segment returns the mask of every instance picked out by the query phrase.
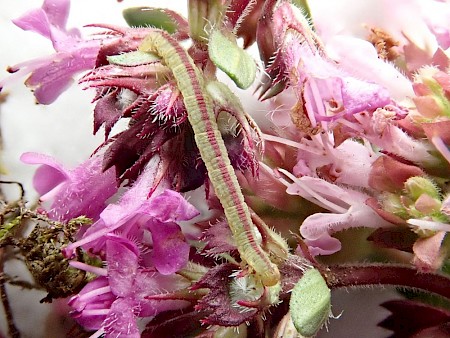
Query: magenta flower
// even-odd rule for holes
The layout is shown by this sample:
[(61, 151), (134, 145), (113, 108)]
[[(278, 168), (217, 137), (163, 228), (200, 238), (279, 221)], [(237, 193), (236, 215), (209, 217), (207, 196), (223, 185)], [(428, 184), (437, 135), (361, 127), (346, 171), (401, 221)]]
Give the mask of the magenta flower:
[(105, 201), (117, 191), (114, 169), (109, 169), (103, 173), (102, 168), (102, 157), (98, 156), (92, 157), (71, 171), (66, 169), (61, 164), (51, 157), (46, 155), (35, 153), (24, 153), (21, 157), (21, 161), (28, 164), (37, 164), (41, 165), (37, 170), (33, 179), (33, 183), (36, 190), (41, 196), (40, 200), (44, 202), (48, 201), (52, 201), (48, 214), (50, 218), (60, 221), (67, 221), (75, 217), (83, 215), (95, 220), (99, 217), (100, 213), (105, 207)]
[(179, 300), (170, 300), (162, 301), (147, 299), (146, 297), (189, 287), (189, 282), (182, 277), (174, 274), (165, 276), (151, 269), (142, 266), (142, 253), (134, 243), (129, 240), (111, 234), (107, 239), (105, 245), (106, 269), (95, 268), (91, 270), (89, 266), (83, 266), (74, 261), (73, 265), (83, 269), (101, 274), (101, 276), (86, 285), (80, 293), (70, 299), (69, 304), (74, 310), (71, 315), (87, 329), (99, 331), (93, 336), (105, 333), (107, 337), (140, 337), (137, 321), (138, 317), (151, 317), (164, 311), (183, 308), (191, 303)]
[(14, 65), (9, 70), (13, 75), (0, 82), (0, 88), (12, 80), (32, 73), (24, 83), (33, 90), (38, 103), (49, 104), (56, 100), (59, 96), (72, 82), (72, 76), (77, 73), (94, 67), (101, 41), (91, 40), (83, 40), (80, 33), (77, 29), (67, 30), (65, 27), (69, 12), (70, 0), (45, 0), (41, 8), (31, 10), (12, 22), (24, 30), (30, 30), (43, 36), (51, 41), (56, 53), (50, 56), (35, 59)]
[[(187, 262), (190, 248), (180, 227), (179, 222), (189, 220), (198, 215), (198, 211), (179, 194), (173, 191), (166, 190), (159, 194), (155, 191), (149, 199), (148, 195), (154, 179), (154, 171), (147, 169), (140, 177), (134, 186), (124, 194), (119, 203), (108, 205), (101, 214), (99, 220), (88, 229), (80, 240), (67, 246), (63, 251), (68, 258), (74, 254), (76, 248), (81, 246), (87, 251), (101, 254), (105, 251), (108, 235), (115, 233), (125, 238), (132, 238), (143, 245), (152, 249), (148, 258), (153, 266), (162, 274), (171, 274), (183, 267)], [(148, 238), (148, 232), (151, 232), (151, 239)]]

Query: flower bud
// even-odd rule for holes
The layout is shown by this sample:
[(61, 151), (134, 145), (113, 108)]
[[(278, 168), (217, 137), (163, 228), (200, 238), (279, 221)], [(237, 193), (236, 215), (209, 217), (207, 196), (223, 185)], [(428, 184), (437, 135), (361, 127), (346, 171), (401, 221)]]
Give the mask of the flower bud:
[(392, 193), (384, 193), (380, 195), (380, 204), (382, 205), (382, 209), (387, 212), (393, 214), (402, 218), (403, 219), (407, 219), (408, 217), (408, 213), (406, 209), (400, 196)]
[(439, 200), (440, 195), (437, 187), (434, 182), (427, 178), (418, 176), (416, 176), (408, 179), (405, 183), (405, 188), (409, 196), (415, 201), (423, 194), (426, 194), (433, 198)]
[(424, 67), (419, 70), (416, 76), (413, 86), (416, 96), (413, 100), (423, 120), (430, 122), (445, 116), (449, 118), (450, 112), (450, 76), (444, 72), (441, 71), (437, 68), (429, 66), (431, 67)]

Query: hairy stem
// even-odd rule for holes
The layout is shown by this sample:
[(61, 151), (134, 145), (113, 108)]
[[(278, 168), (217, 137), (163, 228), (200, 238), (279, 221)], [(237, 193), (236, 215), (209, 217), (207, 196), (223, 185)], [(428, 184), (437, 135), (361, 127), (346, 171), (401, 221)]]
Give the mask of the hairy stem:
[(450, 300), (450, 277), (441, 274), (429, 273), (420, 273), (414, 267), (391, 265), (378, 265), (330, 266), (326, 274), (327, 284), (332, 288), (372, 285), (390, 285), (403, 287), (416, 288), (439, 295)]

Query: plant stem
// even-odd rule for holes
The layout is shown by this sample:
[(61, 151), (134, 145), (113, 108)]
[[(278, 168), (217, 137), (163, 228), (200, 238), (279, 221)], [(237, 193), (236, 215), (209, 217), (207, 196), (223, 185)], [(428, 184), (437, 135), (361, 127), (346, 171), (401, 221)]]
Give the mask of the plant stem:
[(330, 288), (334, 288), (371, 285), (390, 285), (402, 287), (416, 288), (439, 295), (450, 300), (450, 278), (442, 274), (428, 273), (423, 273), (419, 272), (413, 267), (390, 265), (356, 265), (352, 266), (345, 265), (343, 266), (330, 266), (326, 274), (327, 282)]
[(6, 281), (4, 277), (3, 270), (3, 264), (4, 262), (3, 257), (5, 248), (1, 248), (0, 251), (0, 300), (3, 306), (5, 313), (7, 323), (8, 327), (8, 333), (11, 338), (20, 338), (21, 336), (19, 331), (15, 325), (12, 311), (6, 290), (5, 283)]

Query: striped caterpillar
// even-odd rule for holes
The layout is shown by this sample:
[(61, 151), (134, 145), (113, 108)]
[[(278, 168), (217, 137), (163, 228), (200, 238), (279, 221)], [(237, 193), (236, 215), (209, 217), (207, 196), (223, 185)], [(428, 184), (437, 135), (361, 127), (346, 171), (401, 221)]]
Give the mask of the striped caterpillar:
[(188, 119), (194, 131), (194, 137), (202, 159), (206, 166), (209, 178), (216, 194), (224, 209), (225, 214), (241, 257), (260, 277), (264, 285), (269, 286), (277, 284), (280, 278), (278, 267), (270, 259), (268, 255), (257, 242), (255, 230), (249, 209), (246, 203), (230, 160), (213, 111), (211, 97), (204, 91), (204, 78), (185, 49), (181, 47), (179, 43), (167, 33), (163, 31), (155, 30), (146, 37), (140, 47), (140, 51), (156, 53), (161, 57), (166, 66), (170, 68), (177, 83), (178, 88), (181, 92), (188, 115)]

